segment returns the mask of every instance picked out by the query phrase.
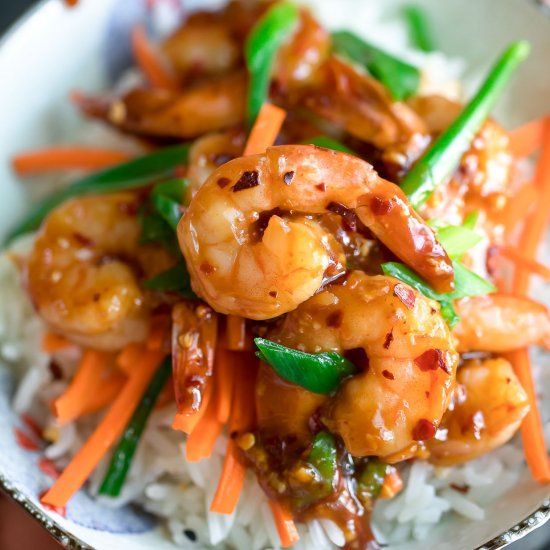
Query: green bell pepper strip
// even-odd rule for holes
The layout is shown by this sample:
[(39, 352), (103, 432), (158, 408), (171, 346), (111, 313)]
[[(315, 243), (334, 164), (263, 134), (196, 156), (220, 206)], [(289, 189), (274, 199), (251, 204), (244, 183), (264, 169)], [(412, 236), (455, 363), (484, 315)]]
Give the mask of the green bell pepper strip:
[(36, 230), (50, 211), (68, 199), (85, 194), (106, 193), (145, 186), (157, 180), (168, 178), (172, 176), (175, 168), (187, 163), (189, 145), (185, 144), (163, 149), (109, 169), (94, 173), (48, 197), (33, 208), (23, 221), (13, 228), (7, 237), (7, 241), (11, 241), (16, 237), (30, 231)]
[(437, 50), (433, 36), (432, 30), (429, 23), (425, 10), (418, 6), (414, 5), (409, 5), (404, 7), (403, 12), (409, 28), (409, 32), (413, 45), (422, 51), (429, 53)]
[(366, 68), (372, 76), (378, 80), (388, 89), (394, 100), (401, 101), (416, 93), (420, 85), (421, 73), (419, 69), (368, 43), (356, 35), (348, 31), (337, 31), (332, 34), (333, 46), (335, 52)]
[(401, 187), (413, 207), (417, 209), (427, 201), (437, 186), (442, 185), (456, 169), (462, 156), (468, 149), (474, 137), (489, 115), (518, 66), (526, 59), (530, 51), (530, 44), (525, 41), (518, 41), (511, 44), (500, 57), (481, 86), (476, 94), (454, 122), (443, 132), (403, 179)]
[(161, 365), (154, 376), (128, 424), (115, 449), (106, 474), (99, 489), (99, 494), (111, 497), (118, 497), (121, 491), (139, 442), (153, 408), (160, 394), (168, 380), (172, 371), (172, 360), (169, 356)]
[(326, 496), (332, 492), (337, 471), (337, 449), (335, 439), (333, 435), (325, 431), (320, 431), (315, 437), (312, 443), (311, 449), (306, 460), (319, 474), (322, 479), (323, 491), (323, 496)]
[(358, 489), (358, 493), (364, 498), (369, 499), (376, 498), (380, 493), (390, 466), (373, 457), (367, 463), (360, 474), (357, 479)]
[(355, 365), (345, 358), (334, 352), (325, 352), (317, 354), (311, 354), (292, 349), (262, 338), (255, 338), (254, 341), (259, 350), (256, 354), (260, 359), (272, 367), (275, 372), (283, 379), (314, 393), (323, 394), (328, 394), (336, 389), (343, 379), (357, 372)]
[(267, 97), (272, 69), (276, 54), (283, 42), (295, 28), (299, 19), (299, 10), (295, 5), (287, 2), (275, 4), (263, 15), (252, 29), (245, 43), (245, 60), (250, 76), (247, 104), (247, 120), (249, 127), (253, 125), (261, 108)]
[(190, 277), (186, 267), (185, 262), (182, 261), (173, 267), (165, 271), (150, 279), (145, 280), (143, 283), (144, 288), (152, 291), (161, 292), (172, 292), (177, 293), (184, 298), (189, 299), (196, 299), (197, 297), (191, 289)]

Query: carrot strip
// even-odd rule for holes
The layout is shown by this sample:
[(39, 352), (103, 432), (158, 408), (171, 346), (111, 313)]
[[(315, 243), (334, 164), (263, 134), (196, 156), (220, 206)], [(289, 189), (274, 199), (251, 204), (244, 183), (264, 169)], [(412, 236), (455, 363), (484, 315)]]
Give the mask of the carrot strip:
[(93, 350), (86, 350), (83, 356), (75, 376), (66, 391), (58, 398), (54, 401), (53, 406), (55, 415), (59, 423), (64, 424), (74, 420), (82, 415), (85, 410), (89, 396), (99, 391), (102, 383), (102, 376), (106, 369), (109, 368), (111, 361), (111, 356), (105, 353)]
[(264, 153), (266, 149), (274, 143), (281, 128), (286, 115), (286, 111), (269, 103), (264, 103), (253, 126), (244, 149), (244, 156)]
[(130, 343), (125, 346), (118, 355), (116, 359), (116, 364), (123, 373), (130, 375), (140, 361), (145, 350), (143, 344), (139, 343)]
[(79, 146), (58, 146), (30, 151), (16, 155), (12, 160), (12, 168), (19, 176), (27, 176), (46, 172), (72, 169), (97, 170), (119, 164), (130, 159), (131, 155), (123, 151)]
[(512, 154), (517, 157), (522, 158), (530, 156), (536, 152), (541, 147), (543, 139), (544, 129), (546, 118), (541, 118), (529, 122), (513, 130), (509, 133), (510, 139), (510, 147)]
[(60, 350), (65, 349), (74, 345), (74, 344), (65, 338), (59, 335), (50, 332), (46, 332), (43, 337), (41, 346), (43, 351), (46, 353), (53, 353)]
[(210, 511), (222, 514), (231, 514), (234, 510), (240, 497), (246, 474), (246, 468), (243, 462), (240, 454), (241, 452), (234, 440), (230, 439), (228, 444), (224, 461), (222, 473), (217, 489), (210, 507)]
[(515, 195), (513, 201), (509, 201), (500, 217), (501, 222), (509, 234), (519, 222), (524, 220), (526, 215), (537, 202), (539, 195), (539, 191), (533, 183), (525, 183), (518, 191)]
[(94, 391), (90, 392), (83, 407), (80, 415), (82, 416), (95, 413), (112, 403), (125, 384), (127, 377), (120, 373), (115, 372), (105, 380), (101, 381), (99, 391)]
[(275, 522), (279, 536), (282, 548), (288, 548), (295, 544), (299, 539), (299, 535), (293, 519), (292, 513), (277, 500), (271, 499), (269, 502), (270, 506)]
[(122, 390), (107, 413), (88, 440), (72, 460), (56, 482), (40, 499), (42, 503), (49, 506), (62, 507), (84, 483), (94, 469), (112, 445), (122, 433), (139, 402), (152, 377), (164, 358), (164, 353), (146, 351)]
[(545, 280), (550, 281), (550, 268), (535, 260), (527, 257), (515, 247), (506, 246), (498, 247), (498, 253), (503, 257), (513, 262), (518, 269), (523, 269), (533, 274), (536, 274), (544, 278)]
[(190, 462), (195, 462), (211, 456), (215, 443), (221, 432), (223, 425), (217, 418), (217, 409), (215, 400), (209, 404), (209, 405), (194, 429), (189, 435), (186, 444), (186, 459)]
[(384, 482), (380, 493), (380, 497), (384, 499), (390, 499), (395, 497), (402, 489), (404, 484), (402, 479), (398, 471), (393, 467), (385, 477)]
[(246, 320), (242, 317), (234, 315), (228, 315), (226, 318), (226, 338), (227, 340), (226, 345), (228, 350), (239, 351), (245, 350), (246, 344)]
[(142, 71), (151, 84), (155, 87), (173, 90), (178, 88), (177, 80), (173, 74), (167, 68), (149, 41), (145, 29), (142, 25), (138, 25), (133, 28), (131, 36), (133, 54), (136, 61)]
[(170, 329), (171, 321), (169, 316), (165, 315), (154, 315), (151, 319), (151, 325), (146, 344), (147, 349), (152, 350), (159, 350), (163, 348), (163, 344), (165, 344)]
[(238, 359), (238, 354), (225, 350), (222, 346), (218, 346), (216, 353), (214, 372), (217, 378), (217, 417), (220, 422), (225, 423), (229, 420), (231, 411), (234, 388), (236, 366)]
[(193, 432), (199, 422), (207, 409), (212, 396), (213, 391), (212, 384), (207, 384), (203, 397), (200, 409), (192, 414), (177, 413), (174, 418), (172, 425), (172, 428), (176, 430), (182, 431), (189, 435)]
[[(522, 439), (525, 456), (533, 478), (540, 483), (550, 483), (550, 460), (547, 453), (542, 424), (536, 396), (529, 355), (527, 350), (518, 350), (509, 354), (509, 358), (520, 381), (529, 396), (530, 409), (522, 424)], [(550, 210), (547, 206), (550, 202), (550, 119), (546, 119), (543, 131), (543, 144), (535, 175), (535, 185), (539, 188), (538, 207), (525, 225), (520, 241), (522, 249), (527, 257), (534, 259), (539, 245), (547, 227), (550, 217)], [(515, 269), (512, 288), (515, 293), (527, 295), (529, 290), (530, 273), (525, 269)]]

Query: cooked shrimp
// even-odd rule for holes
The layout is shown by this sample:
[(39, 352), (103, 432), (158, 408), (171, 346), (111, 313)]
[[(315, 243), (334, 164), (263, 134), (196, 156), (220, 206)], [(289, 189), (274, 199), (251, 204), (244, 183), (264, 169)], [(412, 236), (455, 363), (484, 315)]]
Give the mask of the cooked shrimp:
[(535, 344), (550, 345), (550, 318), (548, 310), (545, 306), (525, 297), (498, 293), (464, 299), (457, 302), (456, 307), (461, 319), (459, 323), (453, 330), (453, 334), (458, 340), (458, 351), (473, 351), (504, 352), (522, 348)]
[(412, 209), (398, 187), (378, 177), (370, 165), (356, 157), (307, 145), (270, 147), (265, 154), (237, 159), (228, 163), (212, 174), (192, 200), (178, 227), (179, 241), (190, 271), (193, 287), (216, 311), (256, 319), (268, 319), (292, 310), (315, 293), (327, 278), (334, 275), (334, 257), (339, 253), (329, 243), (331, 236), (312, 220), (301, 217), (298, 221), (287, 215), (290, 211), (310, 215), (321, 215), (329, 211), (336, 212), (356, 224), (356, 217), (367, 227), (393, 252), (421, 274), (440, 290), (450, 289), (453, 273), (449, 258), (436, 240), (432, 231)]
[(198, 190), (210, 175), (220, 166), (242, 154), (244, 146), (244, 133), (235, 131), (228, 131), (208, 134), (196, 140), (191, 147), (189, 153), (189, 160), (187, 176), (190, 182), (190, 198), (195, 195)]
[(183, 91), (137, 88), (117, 99), (87, 97), (82, 96), (74, 100), (86, 115), (104, 120), (120, 130), (150, 137), (187, 139), (199, 136), (205, 133), (231, 127), (242, 122), (245, 114), (246, 80), (244, 73), (240, 72), (218, 78), (201, 82)]
[(205, 75), (213, 75), (225, 73), (237, 67), (240, 60), (239, 44), (232, 35), (229, 27), (225, 24), (212, 18), (208, 19), (195, 17), (190, 19), (163, 43), (162, 49), (178, 73), (185, 79)]
[[(416, 451), (417, 442), (433, 437), (451, 398), (458, 358), (448, 327), (439, 313), (437, 305), (412, 288), (388, 276), (369, 276), (354, 270), (342, 285), (334, 284), (286, 315), (282, 323), (268, 334), (269, 338), (284, 345), (309, 352), (332, 351), (357, 355), (359, 350), (366, 355), (362, 372), (344, 381), (337, 392), (322, 408), (321, 421), (332, 431), (342, 437), (348, 451), (355, 456), (380, 456), (386, 459), (410, 457)], [(287, 403), (280, 405), (294, 411), (296, 406)]]
[(380, 149), (384, 150), (402, 143), (408, 143), (416, 135), (427, 135), (427, 128), (421, 118), (406, 104), (394, 101), (384, 86), (374, 79), (335, 57), (330, 57), (322, 67), (322, 83), (307, 91), (304, 100), (306, 107), (323, 117), (342, 127), (355, 137), (373, 144)]
[(426, 443), (431, 453), (430, 460), (439, 465), (449, 466), (470, 460), (487, 453), (509, 441), (518, 429), (529, 408), (528, 396), (516, 376), (509, 362), (502, 358), (468, 361), (458, 370), (457, 377), (458, 384), (455, 397), (448, 411), (445, 415), (435, 438)]
[(26, 267), (26, 279), (29, 293), (38, 313), (54, 331), (64, 334), (74, 341), (100, 349), (117, 349), (129, 342), (144, 340), (148, 329), (149, 318), (146, 298), (139, 285), (139, 274), (154, 262), (155, 269), (162, 270), (170, 266), (170, 260), (161, 250), (138, 246), (140, 227), (137, 219), (138, 197), (131, 193), (118, 193), (108, 195), (78, 198), (65, 202), (51, 213), (42, 225)]

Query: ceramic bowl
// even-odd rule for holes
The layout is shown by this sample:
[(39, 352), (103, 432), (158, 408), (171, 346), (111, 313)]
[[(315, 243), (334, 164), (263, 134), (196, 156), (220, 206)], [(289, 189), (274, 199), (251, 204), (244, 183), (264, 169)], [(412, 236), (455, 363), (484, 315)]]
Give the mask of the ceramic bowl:
[[(0, 104), (3, 108), (0, 124), (0, 240), (26, 209), (27, 201), (22, 187), (9, 170), (9, 157), (17, 151), (46, 144), (69, 142), (80, 121), (66, 99), (70, 89), (100, 90), (125, 67), (129, 60), (128, 31), (135, 22), (148, 17), (146, 0), (82, 0), (75, 9), (67, 9), (60, 0), (48, 0), (39, 4), (6, 34), (0, 44)], [(509, 128), (547, 112), (550, 106), (550, 72), (547, 65), (550, 48), (550, 19), (545, 16), (539, 3), (521, 0), (414, 0), (429, 11), (441, 49), (452, 57), (462, 57), (472, 74), (481, 74), (507, 43), (514, 39), (527, 38), (534, 50), (498, 108), (497, 116)], [(130, 507), (116, 511), (99, 507), (82, 490), (69, 504), (65, 518), (42, 508), (37, 497), (49, 484), (37, 468), (38, 454), (21, 449), (16, 443), (14, 429), (20, 421), (10, 410), (10, 401), (14, 388), (14, 379), (6, 367), (0, 364), (0, 485), (12, 498), (23, 506), (67, 548), (166, 550), (175, 548), (152, 517)], [(430, 547), (445, 550), (483, 548), (488, 550), (502, 547), (544, 523), (550, 515), (550, 488), (535, 484), (526, 472), (517, 485), (489, 509), (484, 522), (470, 522), (454, 517), (437, 528), (427, 543), (408, 545), (407, 550)], [(329, 26), (350, 28), (358, 32), (376, 35), (381, 0), (322, 0), (314, 3), (323, 21)], [(211, 1), (187, 0), (180, 5), (177, 1), (167, 2), (177, 14), (184, 9), (219, 3)], [(384, 18), (389, 19), (396, 16), (401, 0), (384, 0)]]

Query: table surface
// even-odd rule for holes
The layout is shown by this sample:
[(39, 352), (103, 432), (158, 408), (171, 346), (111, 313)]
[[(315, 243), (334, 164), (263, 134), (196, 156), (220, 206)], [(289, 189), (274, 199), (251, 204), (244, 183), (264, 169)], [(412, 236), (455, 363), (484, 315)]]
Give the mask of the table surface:
[[(38, 548), (42, 550), (58, 550), (62, 548), (53, 539), (18, 506), (10, 501), (0, 493), (0, 550), (34, 550)], [(10, 0), (2, 3), (0, 11), (0, 35), (29, 7), (37, 2), (35, 0)], [(550, 522), (546, 526), (537, 530), (520, 541), (509, 546), (509, 550), (542, 550), (550, 547)]]

